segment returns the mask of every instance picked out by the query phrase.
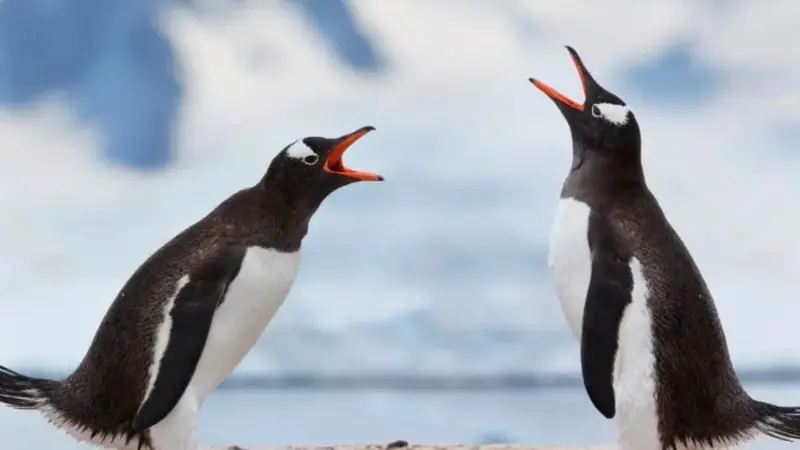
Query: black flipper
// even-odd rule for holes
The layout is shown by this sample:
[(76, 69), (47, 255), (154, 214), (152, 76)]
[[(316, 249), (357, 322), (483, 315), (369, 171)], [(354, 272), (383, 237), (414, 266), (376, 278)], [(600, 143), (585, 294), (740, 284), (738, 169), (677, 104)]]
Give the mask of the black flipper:
[(598, 411), (607, 418), (613, 418), (615, 414), (615, 398), (613, 386), (613, 376), (614, 362), (618, 347), (618, 331), (624, 310), (630, 302), (633, 283), (629, 264), (630, 255), (616, 238), (613, 228), (601, 217), (592, 212), (589, 221), (588, 240), (592, 258), (592, 270), (584, 308), (581, 342), (581, 361), (582, 375), (588, 396)]
[(149, 428), (158, 423), (171, 412), (185, 391), (193, 375), (204, 348), (215, 311), (220, 304), (230, 283), (238, 274), (246, 248), (231, 248), (214, 255), (199, 266), (189, 275), (189, 281), (177, 295), (171, 312), (172, 326), (168, 343), (160, 364), (151, 393), (141, 406), (133, 423), (133, 430), (140, 431)]

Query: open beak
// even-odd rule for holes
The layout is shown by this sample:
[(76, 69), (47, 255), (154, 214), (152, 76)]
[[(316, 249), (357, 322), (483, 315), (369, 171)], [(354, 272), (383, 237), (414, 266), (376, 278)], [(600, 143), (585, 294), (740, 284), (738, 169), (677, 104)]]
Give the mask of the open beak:
[[(566, 106), (575, 110), (583, 111), (584, 107), (584, 103), (579, 103), (565, 96), (548, 85), (531, 77), (529, 81), (554, 101), (559, 107)], [(590, 92), (596, 84), (593, 78), (585, 67), (576, 51), (571, 46), (566, 46), (578, 71), (584, 93), (584, 97), (588, 98)]]
[(324, 170), (331, 173), (343, 176), (360, 181), (383, 181), (383, 177), (379, 175), (367, 172), (363, 172), (352, 170), (346, 167), (343, 162), (343, 155), (350, 146), (362, 137), (371, 131), (376, 129), (371, 126), (366, 126), (340, 138), (328, 155), (324, 165)]

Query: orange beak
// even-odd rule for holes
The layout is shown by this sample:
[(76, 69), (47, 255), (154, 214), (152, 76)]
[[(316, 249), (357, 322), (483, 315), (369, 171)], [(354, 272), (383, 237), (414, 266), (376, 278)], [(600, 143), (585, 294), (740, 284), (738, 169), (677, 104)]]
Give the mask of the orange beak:
[[(584, 107), (583, 103), (579, 103), (567, 97), (548, 85), (540, 81), (530, 77), (529, 81), (535, 86), (552, 99), (573, 109), (583, 111)], [(577, 69), (584, 93), (585, 98), (588, 94), (588, 90), (587, 77), (590, 76), (586, 70), (576, 52), (571, 47), (567, 47), (574, 64)]]
[(343, 162), (343, 155), (350, 146), (362, 137), (371, 131), (376, 129), (371, 126), (366, 126), (342, 138), (329, 154), (324, 165), (324, 170), (330, 173), (341, 175), (360, 181), (383, 181), (383, 177), (373, 173), (352, 170), (346, 167)]

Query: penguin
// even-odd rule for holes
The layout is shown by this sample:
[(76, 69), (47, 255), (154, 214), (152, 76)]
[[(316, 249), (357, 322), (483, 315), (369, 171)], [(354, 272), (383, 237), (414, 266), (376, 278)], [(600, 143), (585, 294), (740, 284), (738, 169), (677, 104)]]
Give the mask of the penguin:
[(585, 100), (583, 104), (570, 99), (533, 77), (529, 80), (556, 104), (569, 125), (572, 141), (572, 164), (563, 184), (550, 235), (548, 263), (551, 281), (571, 331), (579, 342), (582, 380), (591, 403), (606, 419), (614, 419), (621, 450), (732, 448), (761, 434), (786, 441), (800, 440), (800, 407), (778, 406), (751, 398), (741, 385), (733, 369), (723, 329), (711, 293), (691, 255), (647, 185), (642, 164), (640, 127), (632, 110), (624, 101), (598, 84), (573, 48), (566, 46), (581, 79)]
[(89, 348), (76, 370), (63, 380), (30, 377), (0, 365), (0, 402), (15, 408), (40, 411), (48, 421), (80, 441), (100, 447), (129, 450), (196, 450), (195, 419), (206, 398), (229, 376), (259, 338), (291, 289), (300, 263), (300, 250), (311, 219), (323, 201), (335, 190), (360, 181), (383, 181), (382, 175), (348, 169), (341, 160), (347, 148), (375, 128), (367, 126), (338, 138), (308, 137), (289, 144), (273, 158), (264, 176), (254, 185), (235, 192), (206, 215), (168, 241), (141, 264), (122, 287), (99, 326)]

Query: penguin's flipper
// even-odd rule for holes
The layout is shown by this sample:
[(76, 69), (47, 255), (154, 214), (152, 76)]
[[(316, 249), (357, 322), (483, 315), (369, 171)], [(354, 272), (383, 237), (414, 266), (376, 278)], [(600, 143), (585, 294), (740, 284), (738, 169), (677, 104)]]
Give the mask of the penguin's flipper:
[(594, 213), (590, 216), (588, 238), (592, 259), (592, 270), (584, 310), (581, 339), (581, 365), (584, 384), (590, 399), (598, 411), (607, 418), (613, 418), (615, 414), (615, 396), (613, 386), (613, 374), (615, 358), (618, 347), (618, 330), (626, 306), (630, 303), (633, 283), (629, 264), (630, 256), (615, 236), (614, 228), (603, 218)]
[(171, 323), (168, 340), (148, 395), (144, 399), (132, 424), (134, 430), (144, 430), (158, 423), (172, 411), (184, 393), (190, 382), (204, 349), (215, 311), (222, 301), (229, 284), (237, 276), (246, 249), (234, 247), (216, 253), (212, 255), (190, 272), (188, 280), (177, 293), (172, 308), (169, 312)]

